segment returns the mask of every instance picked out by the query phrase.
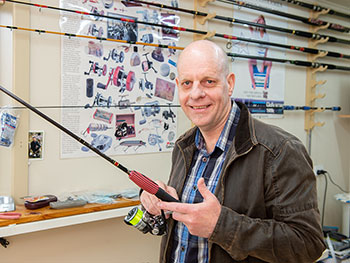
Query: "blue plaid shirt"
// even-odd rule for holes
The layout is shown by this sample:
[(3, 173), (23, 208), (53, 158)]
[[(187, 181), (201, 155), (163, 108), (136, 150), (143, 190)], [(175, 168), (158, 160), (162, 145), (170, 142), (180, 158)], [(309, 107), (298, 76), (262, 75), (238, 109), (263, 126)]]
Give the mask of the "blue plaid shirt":
[[(208, 189), (214, 194), (215, 189), (221, 173), (226, 154), (234, 138), (240, 114), (240, 110), (234, 101), (233, 102), (231, 112), (223, 130), (214, 148), (213, 152), (209, 153), (206, 151), (205, 142), (198, 128), (196, 133), (195, 142), (197, 148), (189, 171), (181, 197), (181, 202), (186, 203), (199, 203), (203, 201), (203, 198), (197, 190), (197, 185), (198, 181), (202, 176), (205, 180), (205, 183)], [(172, 247), (171, 262), (178, 263), (183, 263), (187, 262), (196, 263), (198, 262), (203, 263), (208, 262), (208, 240), (209, 239), (191, 235), (185, 225), (181, 222), (176, 222), (174, 230), (174, 242)]]

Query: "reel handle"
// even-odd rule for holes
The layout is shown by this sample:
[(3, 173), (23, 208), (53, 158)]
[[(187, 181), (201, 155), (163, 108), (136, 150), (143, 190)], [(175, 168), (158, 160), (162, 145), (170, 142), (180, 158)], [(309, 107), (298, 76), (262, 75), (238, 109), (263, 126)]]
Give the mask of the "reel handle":
[(156, 196), (163, 201), (172, 202), (178, 202), (180, 201), (176, 199), (170, 195), (156, 184), (156, 183), (149, 178), (142, 174), (136, 171), (131, 171), (129, 174), (129, 179), (132, 181), (142, 189), (147, 192)]

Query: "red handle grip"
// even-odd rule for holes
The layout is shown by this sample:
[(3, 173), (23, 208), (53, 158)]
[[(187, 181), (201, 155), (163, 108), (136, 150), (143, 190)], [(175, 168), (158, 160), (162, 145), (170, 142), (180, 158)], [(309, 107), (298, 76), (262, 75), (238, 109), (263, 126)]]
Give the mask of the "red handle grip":
[(163, 201), (174, 202), (179, 202), (179, 201), (170, 195), (156, 184), (156, 183), (149, 178), (142, 174), (136, 171), (131, 171), (129, 174), (129, 178), (137, 185), (142, 189), (147, 192), (156, 196)]

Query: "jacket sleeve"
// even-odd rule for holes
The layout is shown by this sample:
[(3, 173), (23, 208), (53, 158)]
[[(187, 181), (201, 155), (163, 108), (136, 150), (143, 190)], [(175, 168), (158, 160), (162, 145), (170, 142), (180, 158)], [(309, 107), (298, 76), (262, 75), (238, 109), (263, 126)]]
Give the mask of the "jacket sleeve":
[(250, 256), (268, 262), (281, 262), (285, 263), (294, 262), (314, 262), (321, 255), (325, 248), (320, 222), (320, 215), (317, 207), (316, 180), (312, 168), (312, 162), (301, 142), (297, 140), (290, 140), (284, 142), (277, 154), (272, 157), (266, 166), (264, 177), (264, 196), (265, 208), (269, 219), (252, 218), (244, 214), (240, 214), (230, 208), (223, 206), (216, 226), (209, 240), (223, 248), (235, 260), (242, 260)]

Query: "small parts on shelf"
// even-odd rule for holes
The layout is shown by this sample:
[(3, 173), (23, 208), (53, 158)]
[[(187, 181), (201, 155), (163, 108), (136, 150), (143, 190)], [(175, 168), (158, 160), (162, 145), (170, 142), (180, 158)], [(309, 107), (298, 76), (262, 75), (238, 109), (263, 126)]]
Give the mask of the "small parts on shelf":
[(4, 213), (0, 213), (0, 219), (7, 219), (5, 220), (12, 219), (19, 219), (22, 215), (21, 213), (13, 212), (2, 212)]
[(57, 197), (53, 195), (42, 195), (44, 196), (27, 197), (23, 199), (25, 200), (24, 204), (27, 209), (32, 210), (40, 208), (47, 206), (49, 206), (50, 202), (54, 202), (57, 201)]

